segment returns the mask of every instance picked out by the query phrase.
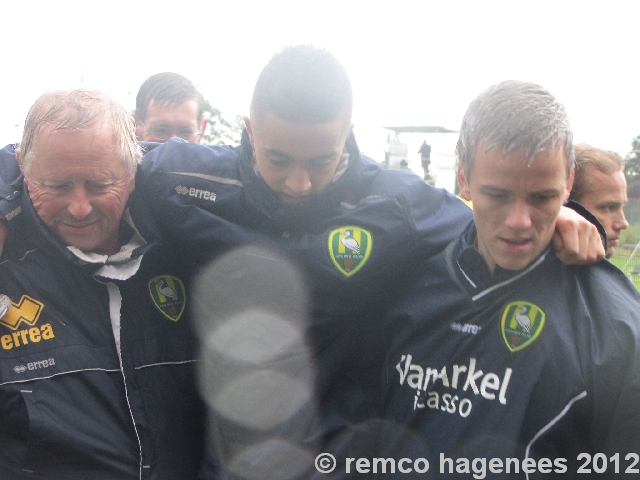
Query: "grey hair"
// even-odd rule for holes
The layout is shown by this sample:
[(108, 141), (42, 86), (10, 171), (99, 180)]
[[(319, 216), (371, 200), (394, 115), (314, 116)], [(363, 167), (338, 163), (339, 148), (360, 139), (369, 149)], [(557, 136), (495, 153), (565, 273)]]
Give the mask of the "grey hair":
[(467, 180), (473, 168), (476, 150), (482, 146), (486, 152), (497, 146), (506, 154), (522, 148), (529, 162), (540, 152), (553, 150), (563, 144), (567, 161), (567, 176), (573, 166), (574, 158), (573, 136), (565, 109), (550, 92), (538, 85), (526, 82), (509, 80), (493, 85), (480, 94), (469, 106), (464, 116), (456, 149), (457, 158)]
[(20, 165), (25, 175), (29, 171), (34, 159), (33, 150), (34, 142), (41, 129), (46, 126), (51, 131), (84, 131), (95, 128), (105, 128), (112, 127), (116, 150), (124, 164), (127, 172), (130, 176), (134, 175), (142, 157), (141, 147), (136, 142), (134, 121), (130, 114), (119, 104), (106, 94), (97, 90), (83, 89), (70, 90), (50, 91), (41, 95), (32, 106), (26, 118), (21, 144), (17, 150)]

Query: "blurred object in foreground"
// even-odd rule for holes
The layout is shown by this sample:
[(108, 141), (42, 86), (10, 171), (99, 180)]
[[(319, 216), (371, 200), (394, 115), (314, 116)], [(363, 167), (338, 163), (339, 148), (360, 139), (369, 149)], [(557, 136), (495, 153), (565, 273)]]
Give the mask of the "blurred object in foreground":
[(280, 479), (307, 478), (311, 476), (317, 451), (315, 430), (319, 423), (317, 401), (314, 397), (315, 376), (311, 350), (307, 343), (308, 313), (308, 295), (301, 275), (286, 259), (269, 251), (255, 247), (244, 247), (232, 251), (204, 268), (196, 282), (194, 292), (194, 312), (201, 344), (200, 388), (209, 412), (209, 442), (213, 454), (222, 467), (221, 477), (239, 479)]

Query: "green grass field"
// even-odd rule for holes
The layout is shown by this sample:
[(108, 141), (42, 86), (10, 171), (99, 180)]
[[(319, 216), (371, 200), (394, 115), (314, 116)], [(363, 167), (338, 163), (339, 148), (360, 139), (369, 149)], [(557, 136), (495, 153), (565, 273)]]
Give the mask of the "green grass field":
[[(632, 281), (637, 288), (640, 289), (640, 273), (635, 274), (636, 269), (635, 265), (640, 263), (640, 250), (630, 261), (629, 259), (631, 251), (619, 250), (614, 256), (609, 259), (612, 263), (622, 270)], [(640, 272), (640, 266), (639, 264), (636, 271)]]

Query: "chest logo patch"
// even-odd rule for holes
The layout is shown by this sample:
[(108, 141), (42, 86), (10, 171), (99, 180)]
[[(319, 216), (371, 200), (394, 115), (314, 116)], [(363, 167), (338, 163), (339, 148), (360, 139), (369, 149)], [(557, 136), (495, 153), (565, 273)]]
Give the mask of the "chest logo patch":
[(510, 303), (506, 306), (502, 315), (501, 324), (501, 332), (504, 342), (511, 352), (515, 352), (521, 350), (531, 344), (540, 334), (544, 326), (546, 318), (546, 313), (539, 307), (532, 303), (524, 301), (517, 301)]
[(169, 275), (160, 275), (149, 281), (149, 289), (151, 297), (155, 305), (162, 314), (169, 319), (175, 322), (179, 320), (185, 308), (186, 300), (186, 295), (183, 282), (179, 278)]
[(42, 303), (26, 295), (23, 295), (18, 303), (11, 303), (11, 307), (7, 311), (0, 321), (0, 323), (8, 327), (13, 330), (17, 329), (22, 322), (29, 326), (33, 327), (37, 321), (44, 306)]
[(366, 263), (370, 255), (372, 248), (372, 236), (370, 232), (359, 227), (353, 226), (345, 226), (334, 230), (329, 233), (328, 242), (328, 247), (329, 255), (333, 263), (340, 273), (348, 277), (359, 271)]

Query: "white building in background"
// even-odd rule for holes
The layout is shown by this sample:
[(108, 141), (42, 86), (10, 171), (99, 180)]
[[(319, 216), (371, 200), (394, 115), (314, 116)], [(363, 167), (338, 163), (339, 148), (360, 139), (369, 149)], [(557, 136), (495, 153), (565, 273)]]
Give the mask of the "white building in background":
[[(411, 170), (436, 186), (455, 192), (456, 179), (455, 168), (455, 148), (457, 140), (457, 131), (438, 126), (400, 126), (396, 127), (383, 127), (393, 133), (388, 133), (387, 140), (388, 146), (385, 152), (385, 164), (390, 168), (395, 169), (406, 168)], [(424, 171), (421, 152), (424, 143), (431, 147), (430, 154), (429, 172), (431, 179)]]

